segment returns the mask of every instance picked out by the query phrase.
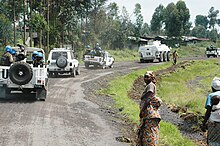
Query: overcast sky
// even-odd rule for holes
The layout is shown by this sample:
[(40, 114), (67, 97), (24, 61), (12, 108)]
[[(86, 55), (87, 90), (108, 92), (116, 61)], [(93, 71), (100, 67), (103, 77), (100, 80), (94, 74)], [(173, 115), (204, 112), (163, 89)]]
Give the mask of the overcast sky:
[[(110, 2), (114, 2), (118, 4), (121, 13), (121, 11), (123, 6), (125, 6), (127, 10), (130, 15), (134, 12), (135, 6), (136, 2), (137, 3), (141, 4), (141, 8), (142, 14), (144, 18), (144, 22), (147, 22), (149, 25), (153, 14), (157, 6), (158, 8), (159, 4), (162, 4), (165, 8), (169, 3), (173, 2), (175, 3), (175, 5), (178, 0), (109, 0), (108, 3), (109, 4)], [(203, 15), (207, 16), (208, 14), (209, 9), (213, 6), (215, 9), (216, 10), (220, 10), (220, 0), (184, 0), (188, 9), (190, 10), (190, 20), (193, 24), (194, 26), (194, 22), (196, 15)], [(218, 17), (220, 20), (220, 13)]]

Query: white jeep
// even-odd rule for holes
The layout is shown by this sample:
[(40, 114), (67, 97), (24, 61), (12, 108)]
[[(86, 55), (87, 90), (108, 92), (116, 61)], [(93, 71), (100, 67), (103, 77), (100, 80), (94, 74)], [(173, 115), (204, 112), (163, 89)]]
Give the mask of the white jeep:
[(95, 52), (95, 50), (91, 50), (91, 51), (84, 55), (84, 63), (86, 68), (89, 68), (90, 65), (93, 65), (95, 68), (100, 67), (103, 69), (105, 69), (107, 67), (113, 68), (114, 61), (115, 61), (114, 57), (110, 56), (110, 54), (106, 51), (102, 51), (99, 53)]
[(46, 65), (45, 65), (34, 67), (33, 64), (32, 55), (33, 51), (37, 51), (42, 53), (43, 55), (43, 61), (45, 61), (44, 50), (39, 48), (25, 47), (20, 45), (20, 47), (13, 47), (13, 49), (17, 50), (18, 54), (17, 55), (17, 61), (16, 61), (9, 66), (0, 66), (0, 98), (7, 98), (7, 94), (10, 94), (14, 92), (21, 91), (25, 94), (31, 93), (32, 92), (36, 93), (36, 99), (43, 100), (43, 102), (46, 98), (48, 85), (47, 87), (48, 82), (47, 71)]
[(74, 55), (73, 50), (64, 48), (55, 48), (51, 50), (49, 54), (47, 64), (48, 62), (48, 70), (49, 76), (61, 74), (68, 73), (72, 74), (70, 75), (74, 77), (80, 74), (79, 61), (75, 59)]

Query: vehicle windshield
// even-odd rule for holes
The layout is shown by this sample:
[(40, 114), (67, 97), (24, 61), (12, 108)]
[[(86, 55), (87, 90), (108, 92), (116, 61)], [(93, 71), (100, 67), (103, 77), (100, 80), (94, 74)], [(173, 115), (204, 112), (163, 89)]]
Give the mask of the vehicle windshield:
[(61, 56), (65, 56), (63, 57), (67, 58), (67, 52), (53, 52), (52, 55), (52, 59), (55, 60), (59, 58)]

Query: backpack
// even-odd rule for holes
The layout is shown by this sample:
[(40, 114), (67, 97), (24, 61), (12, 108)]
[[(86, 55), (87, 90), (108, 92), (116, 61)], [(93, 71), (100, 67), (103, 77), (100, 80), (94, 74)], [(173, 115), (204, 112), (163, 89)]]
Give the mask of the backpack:
[(10, 66), (9, 58), (10, 57), (6, 55), (8, 54), (4, 53), (1, 58), (0, 63), (1, 65), (6, 66)]

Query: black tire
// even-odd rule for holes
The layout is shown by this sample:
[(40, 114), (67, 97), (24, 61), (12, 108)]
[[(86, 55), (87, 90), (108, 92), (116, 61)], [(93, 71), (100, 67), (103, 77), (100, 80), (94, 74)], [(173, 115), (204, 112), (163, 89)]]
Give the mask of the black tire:
[(41, 101), (45, 101), (45, 100), (47, 96), (47, 91), (44, 87), (43, 89), (37, 89), (36, 92), (36, 99)]
[(87, 63), (85, 63), (85, 68), (89, 68), (89, 64)]
[(65, 68), (67, 65), (67, 59), (63, 56), (59, 57), (56, 61), (56, 65), (60, 68)]
[(144, 63), (144, 60), (142, 59), (140, 59), (140, 63)]
[(163, 54), (163, 61), (166, 62), (167, 60), (167, 55), (165, 51)]
[(161, 52), (160, 55), (159, 62), (162, 62), (163, 60), (163, 54)]
[(49, 70), (48, 75), (50, 77), (54, 76), (53, 75), (53, 72), (50, 72)]
[(170, 52), (167, 52), (167, 61), (170, 61)]
[(31, 80), (33, 75), (33, 71), (30, 65), (24, 62), (16, 62), (10, 67), (9, 72), (9, 77), (13, 83), (17, 84), (18, 85), (22, 85), (27, 84)]

